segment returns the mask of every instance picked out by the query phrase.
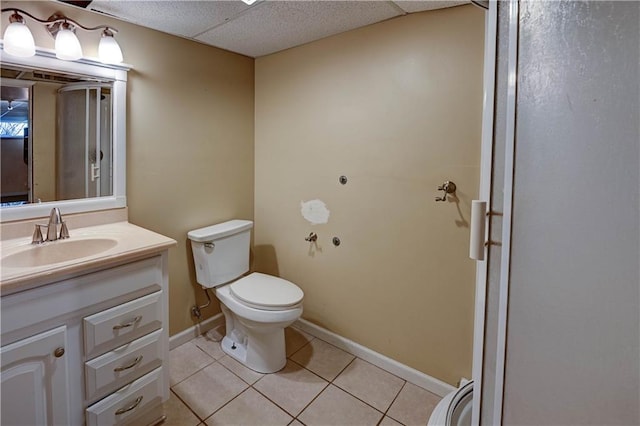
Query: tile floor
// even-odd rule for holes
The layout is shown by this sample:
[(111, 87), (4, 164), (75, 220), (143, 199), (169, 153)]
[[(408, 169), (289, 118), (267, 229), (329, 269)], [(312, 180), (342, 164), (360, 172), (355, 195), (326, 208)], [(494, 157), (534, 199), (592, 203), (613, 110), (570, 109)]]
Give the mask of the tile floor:
[(384, 426), (403, 425), (425, 425), (432, 410), (441, 398), (433, 394), (298, 329), (290, 327), (286, 329), (286, 349), (288, 361), (284, 369), (277, 373), (264, 375), (248, 369), (224, 353), (217, 342), (207, 335), (200, 336), (170, 351), (170, 375), (171, 397), (164, 407), (168, 418), (164, 425), (197, 426), (232, 425), (380, 425)]

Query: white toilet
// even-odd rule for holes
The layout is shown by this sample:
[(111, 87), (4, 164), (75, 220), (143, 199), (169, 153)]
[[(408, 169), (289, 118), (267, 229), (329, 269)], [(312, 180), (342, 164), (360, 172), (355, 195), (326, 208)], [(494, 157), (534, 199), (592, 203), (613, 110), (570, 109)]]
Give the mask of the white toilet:
[(433, 411), (427, 424), (429, 426), (471, 426), (472, 422), (473, 390), (473, 381), (469, 381), (454, 391), (445, 396), (436, 406)]
[(249, 270), (250, 236), (253, 222), (245, 220), (232, 220), (226, 222), (188, 232), (193, 252), (197, 280), (205, 289), (215, 287), (215, 293), (220, 302), (226, 323), (226, 334), (221, 343), (224, 352), (253, 370), (263, 373), (273, 373), (283, 368), (286, 363), (284, 329), (298, 319), (302, 313), (303, 291), (293, 283), (277, 277), (255, 272), (238, 279)]

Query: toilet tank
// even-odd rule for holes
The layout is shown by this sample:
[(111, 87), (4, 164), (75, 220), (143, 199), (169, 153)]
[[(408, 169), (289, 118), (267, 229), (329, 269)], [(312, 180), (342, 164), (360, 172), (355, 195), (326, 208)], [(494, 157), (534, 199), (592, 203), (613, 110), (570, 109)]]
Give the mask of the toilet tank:
[(253, 222), (246, 220), (233, 220), (199, 229), (188, 232), (188, 237), (191, 241), (196, 273), (197, 282), (204, 287), (211, 288), (227, 283), (241, 276), (249, 270), (250, 240), (250, 235)]

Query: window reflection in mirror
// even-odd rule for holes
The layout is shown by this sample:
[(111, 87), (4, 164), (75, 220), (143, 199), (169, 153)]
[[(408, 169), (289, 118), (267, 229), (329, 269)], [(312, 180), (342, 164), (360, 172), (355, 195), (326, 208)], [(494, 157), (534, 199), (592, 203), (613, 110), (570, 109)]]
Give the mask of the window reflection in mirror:
[(2, 66), (2, 94), (0, 128), (1, 134), (1, 173), (0, 188), (3, 207), (31, 203), (109, 196), (113, 194), (112, 96), (112, 82), (90, 78)]

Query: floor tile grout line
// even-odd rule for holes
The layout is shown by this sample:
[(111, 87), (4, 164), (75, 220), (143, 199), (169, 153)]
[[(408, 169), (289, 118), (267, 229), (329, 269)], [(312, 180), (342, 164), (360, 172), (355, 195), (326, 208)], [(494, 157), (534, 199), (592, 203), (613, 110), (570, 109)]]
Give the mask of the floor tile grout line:
[[(295, 419), (299, 419), (298, 418), (316, 399), (332, 384), (329, 382), (328, 382), (327, 383), (319, 393), (295, 416)], [(305, 423), (300, 420), (297, 421), (299, 421), (304, 424)]]
[[(383, 414), (383, 419), (388, 410), (396, 399), (400, 392), (398, 392), (385, 412), (382, 411), (352, 393), (346, 389), (343, 388), (334, 382), (355, 360), (360, 358), (352, 354), (354, 357), (333, 379), (329, 380), (321, 376), (310, 370), (293, 360), (289, 360), (320, 378), (326, 381), (358, 400), (380, 413)], [(403, 385), (400, 390), (403, 388), (406, 383), (402, 378), (403, 382)], [(324, 392), (327, 388), (325, 387), (320, 393)]]
[[(193, 344), (201, 351), (210, 357), (217, 361), (220, 358), (217, 358), (212, 355), (208, 352), (202, 348), (196, 343), (194, 342)], [(188, 342), (192, 342), (198, 338), (195, 338), (191, 340)], [(223, 353), (223, 357), (225, 355), (224, 351)], [(220, 342), (215, 342), (218, 343)]]
[[(379, 409), (370, 404), (359, 397), (353, 394), (349, 391), (332, 382), (331, 384), (361, 402), (373, 409), (384, 416), (386, 415), (386, 412)], [(395, 396), (394, 399), (395, 401)]]
[(341, 369), (338, 373), (330, 382), (333, 384), (334, 381), (351, 365), (358, 357), (352, 354), (349, 355), (351, 355), (354, 357), (345, 367)]
[[(353, 357), (346, 366), (341, 369), (333, 379), (328, 379), (319, 375), (319, 374), (315, 372), (298, 362), (292, 359), (293, 354), (286, 358), (295, 363), (308, 371), (325, 380), (331, 383), (357, 358), (357, 356), (335, 346), (319, 338), (314, 338), (321, 341), (335, 348), (340, 351), (352, 356)], [(308, 345), (312, 341), (309, 341), (307, 345), (306, 343), (300, 350)], [(296, 353), (300, 351), (298, 350)]]
[[(262, 374), (262, 376), (252, 383), (249, 383), (238, 374), (225, 365), (218, 361), (219, 364), (233, 374), (250, 387), (251, 387), (256, 383), (266, 376), (266, 374), (264, 373), (259, 373), (257, 374)], [(242, 367), (247, 368), (247, 367), (241, 365)], [(230, 357), (233, 361), (235, 361), (234, 359)], [(254, 371), (254, 370), (249, 369), (249, 370)]]
[(395, 402), (398, 398), (402, 391), (409, 382), (408, 381), (404, 381), (403, 386), (402, 386), (397, 394), (394, 398), (389, 406), (383, 415), (389, 417), (395, 421), (403, 425), (405, 424), (388, 414), (388, 413), (391, 408)]
[(288, 360), (305, 370), (309, 372), (323, 380), (331, 384), (333, 379), (330, 380), (326, 378), (321, 376), (317, 373), (311, 370), (299, 363), (291, 359)]
[(173, 384), (170, 383), (170, 388), (172, 388), (180, 384), (186, 380), (190, 378), (202, 370), (218, 362), (217, 360), (213, 359), (213, 361), (203, 366), (198, 368), (198, 369), (181, 380), (180, 381)]
[(290, 358), (292, 356), (297, 353), (305, 347), (311, 343), (311, 341), (317, 339), (317, 338), (312, 336), (312, 337), (310, 340), (306, 341), (306, 343), (299, 348), (297, 349), (289, 355), (286, 356), (286, 358)]
[(187, 402), (182, 399), (178, 394), (171, 389), (170, 388), (170, 393), (174, 395), (198, 420), (198, 424), (202, 423), (204, 421), (193, 410)]
[[(290, 361), (299, 366), (323, 380), (327, 381), (327, 384), (298, 414), (298, 416), (305, 411), (330, 385), (332, 385), (341, 390), (381, 414), (382, 414), (381, 420), (385, 417), (386, 413), (374, 407), (369, 403), (361, 399), (347, 390), (341, 387), (334, 383), (335, 379), (337, 379), (348, 366), (352, 364), (355, 360), (359, 358), (354, 355), (354, 358), (335, 376), (332, 380), (328, 380), (303, 366), (293, 360), (289, 359)], [(387, 409), (388, 410), (398, 396), (400, 392), (399, 390), (398, 393), (393, 400)], [(404, 387), (405, 380), (400, 390)], [(297, 415), (294, 419), (298, 419)]]
[[(352, 363), (357, 359), (370, 365), (402, 381), (402, 385), (398, 391), (395, 395), (387, 408), (383, 412), (384, 416), (387, 416), (387, 413), (390, 409), (393, 404), (399, 396), (402, 390), (408, 382), (407, 380), (403, 379), (384, 369), (366, 361), (356, 356)], [(334, 383), (334, 385), (355, 397), (371, 406), (372, 405), (353, 394), (349, 391), (345, 389)], [(340, 376), (338, 375), (336, 379)], [(378, 409), (378, 411), (382, 411)]]
[(248, 390), (248, 389), (252, 387), (250, 385), (237, 394), (232, 398), (217, 409), (203, 420), (201, 421), (206, 423), (206, 419), (208, 419), (215, 415), (215, 414), (221, 410), (230, 403)]
[[(196, 416), (201, 422), (203, 422), (225, 406), (226, 405), (241, 394), (245, 392), (251, 385), (244, 380), (217, 360), (215, 358), (213, 362), (203, 367), (178, 383), (174, 385), (170, 386), (170, 391), (176, 395)], [(204, 419), (197, 415), (188, 403), (181, 398), (180, 398), (177, 392), (175, 392), (173, 388), (199, 372), (210, 366), (214, 364), (214, 363), (218, 363), (222, 367), (227, 370), (245, 384), (248, 385), (242, 391), (235, 395), (232, 399), (228, 401)]]
[[(218, 359), (213, 356), (194, 342), (195, 338), (186, 343), (191, 343), (210, 358), (212, 362), (208, 363), (174, 385), (170, 386), (170, 390), (196, 417), (203, 426), (205, 421), (199, 417), (185, 401), (177, 395), (173, 388), (199, 372), (217, 362), (248, 386), (232, 398), (206, 418), (208, 419), (249, 389), (250, 387), (257, 392), (285, 413), (293, 418), (289, 424), (295, 421), (305, 424), (298, 417), (324, 392), (332, 385), (365, 404), (383, 415), (378, 424), (380, 424), (386, 416), (404, 426), (404, 423), (387, 414), (398, 398), (400, 394), (409, 382), (384, 369), (373, 364), (351, 353), (315, 336), (309, 335), (311, 339), (287, 356), (287, 360), (318, 377), (327, 383), (318, 394), (308, 403), (304, 407), (298, 414), (294, 416), (274, 401), (253, 386), (268, 375), (263, 375), (254, 382), (249, 383), (225, 365), (219, 362), (222, 357)], [(384, 412), (373, 406), (345, 389), (334, 383), (346, 369), (356, 361), (356, 359), (369, 364), (403, 381), (402, 386)], [(341, 369), (333, 378), (329, 380), (323, 377), (299, 363), (290, 358), (296, 354), (316, 339), (352, 356), (353, 357), (346, 366)]]
[[(339, 350), (344, 352), (353, 356), (355, 358), (348, 364), (350, 364), (356, 359), (357, 359), (383, 371), (401, 380), (405, 383), (409, 382), (408, 381), (387, 370), (361, 358), (354, 354), (331, 343), (318, 337), (312, 336), (313, 338), (312, 340), (316, 339), (321, 341), (338, 349)], [(434, 393), (426, 389), (419, 385), (412, 383), (412, 384), (421, 388), (429, 392)], [(343, 370), (337, 375), (340, 375), (344, 370)], [(297, 353), (302, 347), (296, 351)], [(345, 369), (349, 366), (347, 365)], [(303, 347), (307, 345), (305, 344)], [(311, 341), (307, 342), (310, 343)]]
[[(391, 372), (364, 359), (356, 356), (357, 355), (353, 355), (355, 356), (363, 362), (372, 366), (373, 367), (378, 369), (406, 383), (407, 382), (411, 383), (409, 381)], [(428, 390), (414, 383), (411, 384), (413, 384), (425, 390)]]
[[(288, 411), (283, 407), (276, 402), (272, 400), (269, 396), (262, 392), (258, 389), (253, 387), (253, 384), (251, 387), (253, 389), (269, 401), (285, 412), (287, 414), (293, 417), (292, 421), (297, 419), (297, 416), (300, 414), (307, 408), (308, 404), (296, 415), (293, 414)], [(328, 382), (327, 385), (311, 400), (313, 401), (319, 394), (323, 392), (325, 388), (330, 384)]]
[[(337, 348), (338, 349), (355, 357), (350, 362), (347, 366), (346, 366), (331, 380), (329, 382), (340, 389), (377, 411), (383, 413), (382, 421), (384, 417), (388, 417), (404, 426), (404, 423), (389, 415), (388, 413), (402, 391), (409, 382), (406, 380), (396, 375), (361, 358), (326, 341), (317, 337), (314, 338), (317, 339)], [(334, 383), (334, 381), (357, 359), (358, 359), (395, 377), (403, 381), (403, 385), (393, 399), (385, 411), (383, 412), (345, 389)], [(320, 377), (319, 375), (296, 362), (299, 365)], [(414, 384), (422, 389), (420, 386)], [(292, 362), (295, 362), (293, 359)]]
[[(186, 345), (190, 343), (210, 358), (212, 359), (212, 361), (205, 365), (201, 367), (200, 367), (194, 372), (190, 374), (189, 375), (178, 382), (174, 384), (170, 384), (170, 388), (179, 384), (186, 380), (203, 369), (211, 365), (216, 362), (218, 362), (218, 360), (205, 351), (200, 348), (197, 344), (193, 342), (196, 338), (194, 338), (186, 342), (181, 345), (177, 347), (180, 347)], [(173, 350), (174, 350), (178, 348), (174, 348)]]

